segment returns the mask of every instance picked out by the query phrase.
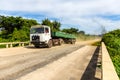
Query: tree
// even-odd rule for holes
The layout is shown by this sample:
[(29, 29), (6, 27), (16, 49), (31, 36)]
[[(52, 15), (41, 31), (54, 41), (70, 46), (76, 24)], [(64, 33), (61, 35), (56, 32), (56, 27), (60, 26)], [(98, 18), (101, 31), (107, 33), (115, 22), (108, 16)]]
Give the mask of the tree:
[[(14, 32), (12, 33), (12, 37), (11, 37), (12, 38), (12, 41), (26, 41), (29, 40), (29, 28), (24, 26), (21, 30), (17, 30), (15, 27)], [(11, 36), (11, 35), (10, 36)]]
[(52, 27), (52, 23), (49, 19), (45, 19), (41, 21), (43, 22), (40, 24), (45, 25)]
[(79, 30), (75, 28), (71, 28), (69, 29), (63, 29), (62, 31), (67, 33), (74, 34), (78, 34), (78, 32)]
[(0, 28), (4, 28), (6, 31), (5, 35), (12, 34), (15, 28), (18, 30), (22, 29), (23, 26), (30, 27), (33, 25), (37, 25), (38, 24), (36, 20), (28, 19), (24, 19), (21, 17), (5, 16), (7, 17), (3, 16), (0, 16)]
[(82, 34), (84, 35), (86, 33), (84, 31), (80, 31), (77, 33)]
[[(0, 28), (2, 28), (3, 29), (1, 33), (1, 37), (4, 39), (10, 39), (17, 40), (21, 40), (25, 39), (24, 40), (28, 39), (29, 40), (29, 30), (32, 25), (37, 25), (38, 24), (36, 20), (30, 19), (25, 19), (21, 17), (6, 16), (0, 16)], [(24, 36), (21, 34), (25, 34), (25, 36), (24, 37), (26, 38), (24, 38), (20, 36)], [(27, 35), (28, 37), (26, 37)], [(18, 38), (19, 37), (21, 38)]]
[(61, 23), (56, 21), (57, 20), (53, 21), (52, 26), (53, 24), (53, 31), (60, 31)]
[(52, 22), (48, 19), (46, 19), (42, 20), (42, 23), (40, 24), (45, 25), (46, 25), (50, 27), (52, 31), (60, 31), (61, 23), (57, 21), (56, 20)]

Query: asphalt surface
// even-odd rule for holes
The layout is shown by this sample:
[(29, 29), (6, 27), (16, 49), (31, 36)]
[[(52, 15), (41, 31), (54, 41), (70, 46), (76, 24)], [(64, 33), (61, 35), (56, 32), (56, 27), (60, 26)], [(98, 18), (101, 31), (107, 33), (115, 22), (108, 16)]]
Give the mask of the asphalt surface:
[[(88, 45), (90, 44), (96, 41), (96, 40), (94, 41), (90, 41), (74, 44), (76, 45), (66, 44), (61, 45), (63, 46), (58, 46), (50, 48), (34, 48), (33, 46), (23, 47), (14, 48), (0, 49), (0, 80), (93, 80), (94, 77), (91, 75), (95, 74), (94, 71), (95, 72), (93, 68), (91, 68), (93, 72), (92, 73), (93, 74), (88, 76), (92, 76), (91, 79), (86, 79), (85, 75), (88, 74), (91, 70), (89, 69), (87, 73), (86, 70), (93, 57), (96, 52), (96, 46), (92, 46)], [(91, 65), (90, 67), (92, 67)]]
[[(48, 64), (62, 57), (67, 55), (68, 54), (69, 54), (74, 51), (84, 46), (78, 45), (68, 45), (70, 44), (67, 45), (59, 46), (48, 49), (49, 48), (39, 49), (38, 51), (38, 49), (35, 51), (33, 50), (33, 52), (29, 52), (25, 53), (20, 47), (20, 50), (24, 53), (22, 54), (18, 54), (19, 52), (15, 54), (17, 55), (6, 56), (2, 56), (0, 59), (0, 80), (13, 80), (28, 73), (33, 71), (39, 68), (43, 67)], [(32, 50), (30, 49), (36, 49), (33, 47), (27, 47), (28, 51), (29, 49)], [(10, 54), (14, 54), (16, 53), (12, 53)], [(19, 49), (16, 50), (19, 51)]]

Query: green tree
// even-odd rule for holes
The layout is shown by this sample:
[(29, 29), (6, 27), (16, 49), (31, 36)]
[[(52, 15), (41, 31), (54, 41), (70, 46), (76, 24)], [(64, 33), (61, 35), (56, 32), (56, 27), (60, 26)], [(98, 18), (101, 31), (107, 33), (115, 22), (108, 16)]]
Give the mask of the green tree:
[(85, 35), (85, 32), (84, 31), (80, 31), (77, 33)]
[(24, 26), (21, 30), (17, 30), (15, 27), (13, 34), (12, 32), (12, 41), (28, 41), (29, 39), (29, 28), (28, 28)]
[(2, 31), (0, 32), (0, 36), (2, 40), (7, 41), (25, 41), (29, 40), (29, 30), (32, 25), (37, 25), (38, 24), (36, 20), (30, 19), (25, 19), (21, 17), (6, 16), (0, 16), (0, 28), (2, 28)]
[(53, 31), (60, 31), (61, 23), (56, 21), (56, 20), (52, 22), (53, 27)]
[(74, 34), (78, 34), (78, 32), (79, 30), (75, 28), (71, 28), (69, 29), (63, 29), (62, 31), (67, 33)]
[(40, 24), (50, 26), (52, 29), (52, 25), (53, 26), (51, 21), (49, 19), (45, 19), (41, 21), (43, 22)]
[(6, 32), (4, 33), (5, 35), (12, 34), (15, 28), (18, 30), (22, 29), (23, 26), (30, 27), (33, 25), (37, 25), (38, 24), (36, 20), (28, 19), (24, 19), (21, 17), (16, 17), (10, 16), (4, 17), (6, 16), (0, 16), (0, 27), (5, 29)]
[[(37, 25), (38, 24), (36, 20), (30, 19), (25, 19), (21, 17), (6, 16), (0, 16), (0, 28), (2, 28), (3, 29), (1, 33), (1, 37), (4, 39), (10, 39), (8, 40), (12, 39), (14, 40), (18, 39), (16, 40), (20, 39), (21, 40), (20, 38), (17, 38), (15, 37), (22, 36), (20, 35), (24, 33), (27, 34), (28, 38), (29, 37), (28, 33), (29, 35), (29, 28), (33, 25)], [(27, 31), (23, 30), (26, 28)], [(16, 35), (17, 33), (18, 35), (19, 36)], [(18, 33), (22, 33), (21, 34), (20, 34)], [(26, 41), (26, 38), (25, 39)]]
[(45, 25), (46, 25), (50, 27), (52, 31), (60, 31), (61, 23), (57, 21), (56, 20), (52, 22), (48, 19), (46, 19), (42, 20), (42, 23), (40, 24)]

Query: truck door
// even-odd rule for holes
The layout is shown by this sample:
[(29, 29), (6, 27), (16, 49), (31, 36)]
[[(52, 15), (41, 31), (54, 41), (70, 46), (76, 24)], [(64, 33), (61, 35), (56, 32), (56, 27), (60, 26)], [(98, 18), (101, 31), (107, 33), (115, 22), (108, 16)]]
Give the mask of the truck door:
[(45, 30), (45, 40), (48, 41), (51, 39), (50, 29), (46, 27)]

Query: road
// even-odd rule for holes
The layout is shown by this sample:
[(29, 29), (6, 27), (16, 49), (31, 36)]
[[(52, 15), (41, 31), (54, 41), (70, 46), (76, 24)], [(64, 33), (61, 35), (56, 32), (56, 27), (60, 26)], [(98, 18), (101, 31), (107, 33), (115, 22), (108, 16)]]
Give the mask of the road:
[[(82, 79), (82, 74), (83, 74), (93, 55), (96, 49), (96, 47), (95, 46), (91, 46), (84, 44), (85, 45), (78, 43), (74, 45), (67, 44), (60, 46), (53, 47), (48, 49), (49, 48), (39, 48), (37, 49), (33, 47), (29, 47), (21, 48), (23, 47), (18, 48), (0, 49), (0, 80), (78, 80)], [(89, 41), (87, 44), (90, 43)]]

